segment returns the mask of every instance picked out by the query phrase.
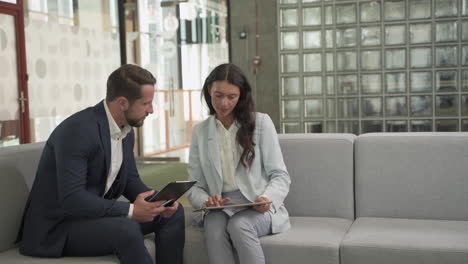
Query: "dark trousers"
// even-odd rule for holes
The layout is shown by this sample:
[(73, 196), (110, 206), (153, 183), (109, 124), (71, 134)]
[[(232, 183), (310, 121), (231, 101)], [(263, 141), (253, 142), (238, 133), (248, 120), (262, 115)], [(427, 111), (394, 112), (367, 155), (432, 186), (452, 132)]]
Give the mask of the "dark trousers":
[(157, 217), (151, 222), (141, 224), (132, 219), (123, 217), (110, 217), (94, 219), (82, 219), (73, 221), (70, 226), (70, 230), (64, 250), (64, 256), (98, 256), (112, 254), (116, 255), (122, 264), (149, 264), (153, 263), (151, 258), (144, 244), (144, 235), (155, 232), (156, 256), (156, 264), (183, 264), (183, 251), (185, 239), (185, 227), (183, 206), (179, 205), (179, 207), (175, 214), (170, 218)]

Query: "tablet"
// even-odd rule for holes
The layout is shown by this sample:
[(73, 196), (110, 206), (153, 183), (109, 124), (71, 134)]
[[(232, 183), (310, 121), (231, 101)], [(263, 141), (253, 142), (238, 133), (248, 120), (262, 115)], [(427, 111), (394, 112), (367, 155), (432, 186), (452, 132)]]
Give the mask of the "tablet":
[(178, 199), (196, 183), (196, 181), (178, 181), (174, 182), (171, 182), (167, 184), (164, 188), (152, 195), (145, 198), (146, 202), (164, 201), (162, 200), (167, 201), (163, 206), (169, 206), (175, 201)]
[(261, 202), (257, 202), (247, 203), (235, 204), (219, 206), (211, 207), (204, 207), (200, 209), (194, 210), (193, 212), (203, 211), (210, 210), (217, 210), (227, 208), (246, 207), (250, 207), (259, 205), (268, 204), (272, 203), (272, 201), (265, 201)]

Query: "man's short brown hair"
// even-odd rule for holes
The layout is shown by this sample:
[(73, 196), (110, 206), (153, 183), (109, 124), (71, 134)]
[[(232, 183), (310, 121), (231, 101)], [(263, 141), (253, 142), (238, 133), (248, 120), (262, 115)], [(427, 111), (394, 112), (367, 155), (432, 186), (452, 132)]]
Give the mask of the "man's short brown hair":
[(152, 74), (148, 71), (144, 69), (139, 66), (131, 64), (123, 65), (111, 73), (107, 81), (107, 88), (106, 101), (112, 101), (121, 96), (125, 97), (130, 103), (142, 97), (141, 88), (142, 85), (149, 84), (154, 85), (156, 82), (156, 80)]

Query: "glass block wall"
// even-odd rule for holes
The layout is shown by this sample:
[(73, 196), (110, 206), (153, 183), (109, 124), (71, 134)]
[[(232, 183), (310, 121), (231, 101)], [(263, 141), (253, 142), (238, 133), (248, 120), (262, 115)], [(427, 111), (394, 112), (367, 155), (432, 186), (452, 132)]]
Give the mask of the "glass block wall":
[(383, 1), (311, 0), (278, 0), (279, 55), (281, 124), (281, 133), (326, 133), (342, 132), (358, 134), (371, 132), (442, 131), (468, 131), (468, 0), (387, 0)]

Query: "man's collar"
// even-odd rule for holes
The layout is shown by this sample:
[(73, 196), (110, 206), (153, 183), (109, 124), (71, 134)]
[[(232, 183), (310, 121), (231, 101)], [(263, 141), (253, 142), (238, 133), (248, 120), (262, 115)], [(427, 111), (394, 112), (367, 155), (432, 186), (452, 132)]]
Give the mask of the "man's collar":
[(117, 140), (123, 139), (131, 130), (131, 126), (127, 124), (122, 129), (118, 126), (113, 117), (108, 107), (106, 100), (103, 101), (103, 102), (105, 110), (109, 125), (110, 133), (111, 138)]

